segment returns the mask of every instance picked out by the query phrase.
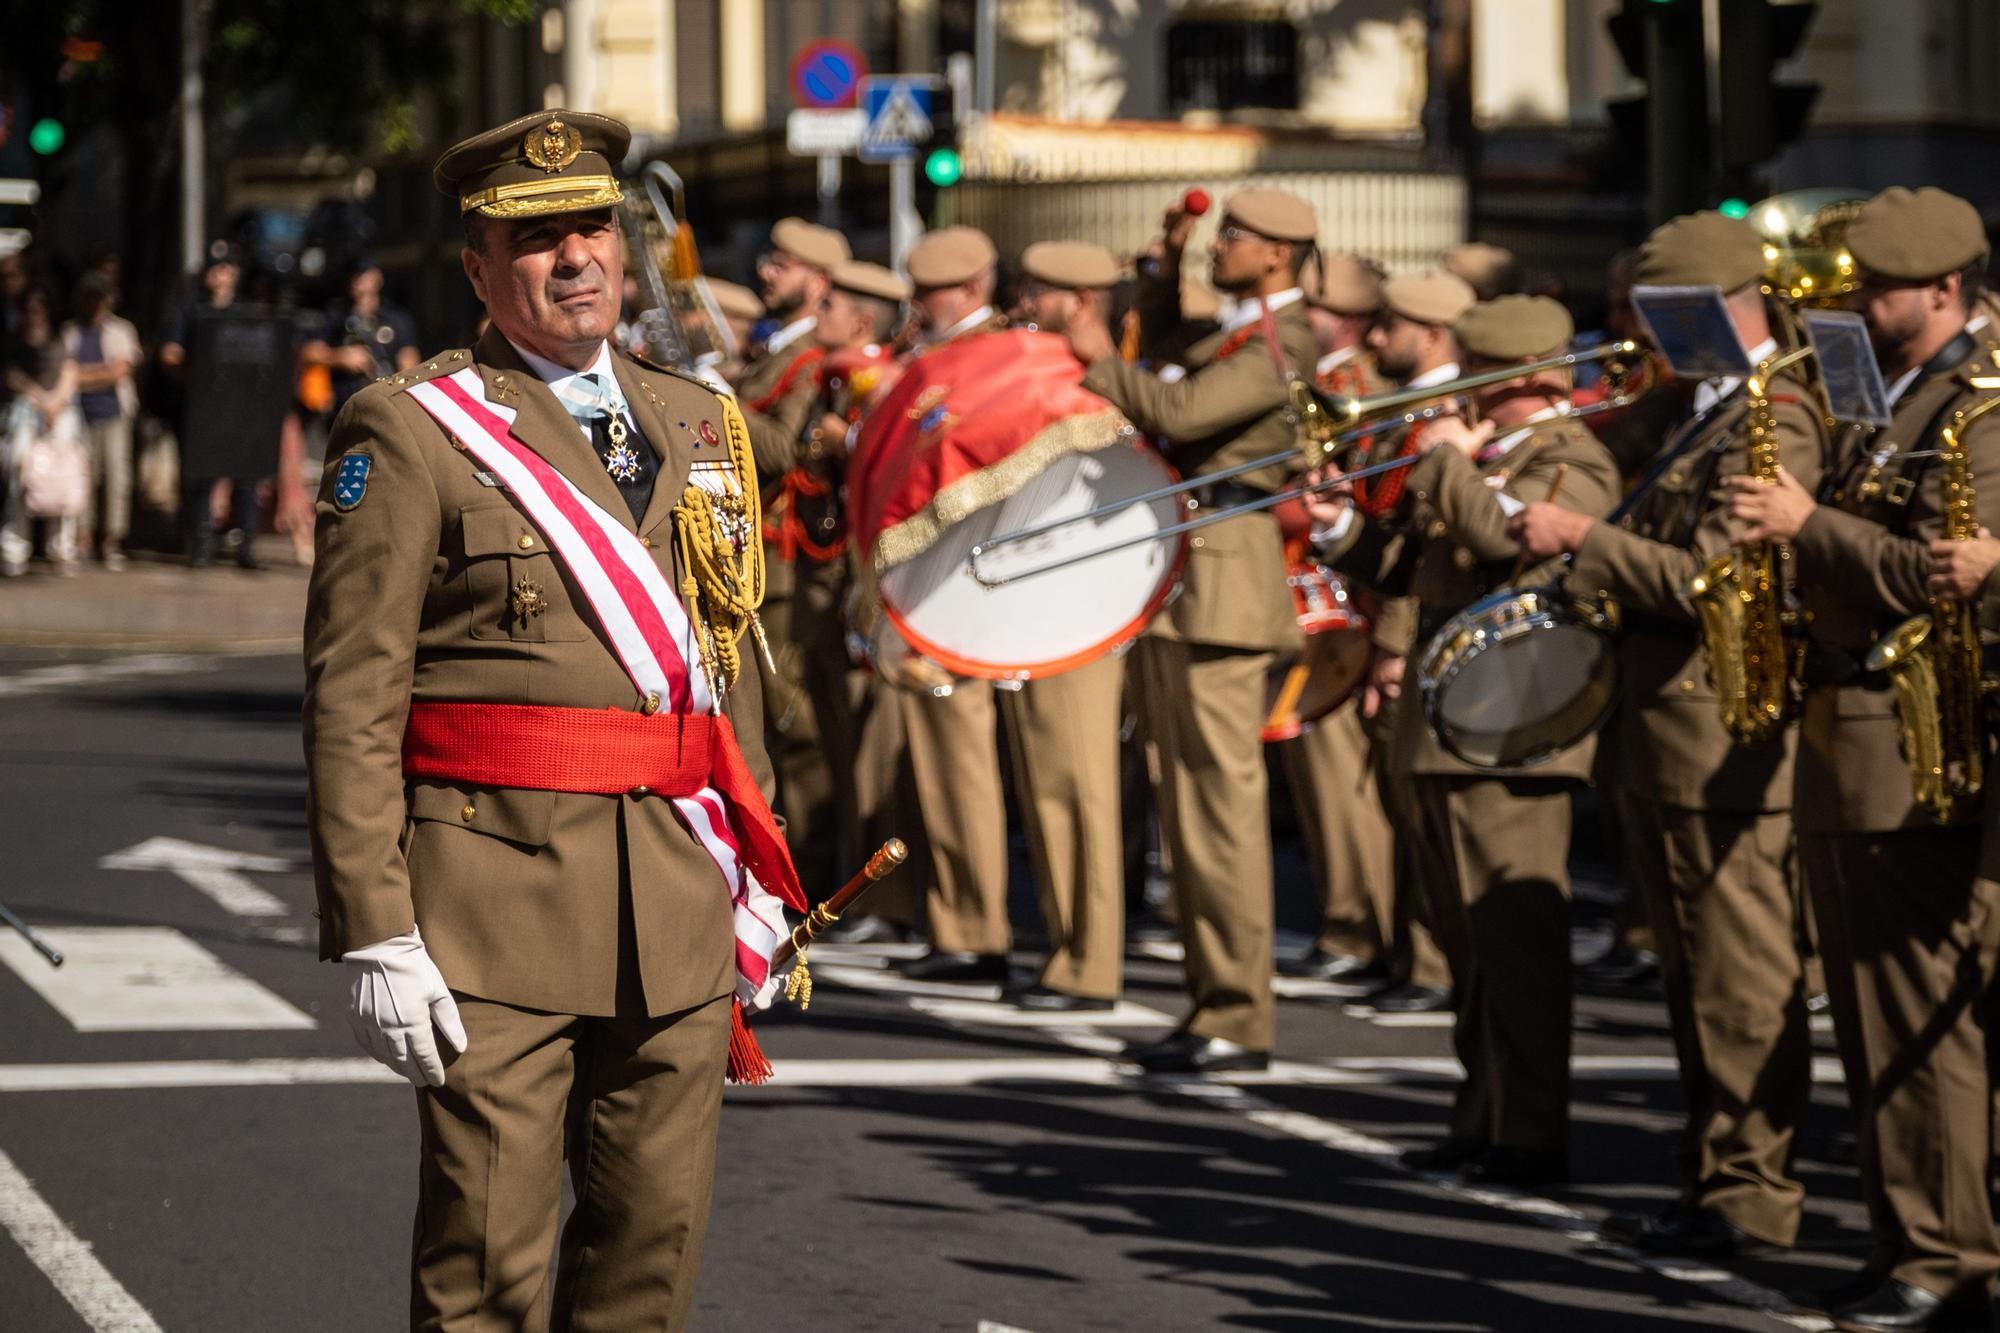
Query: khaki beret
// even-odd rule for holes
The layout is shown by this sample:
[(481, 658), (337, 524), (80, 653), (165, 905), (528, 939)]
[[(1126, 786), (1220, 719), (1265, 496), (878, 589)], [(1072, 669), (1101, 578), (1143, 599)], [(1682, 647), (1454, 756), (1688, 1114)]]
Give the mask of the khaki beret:
[(770, 234), (772, 248), (815, 267), (830, 270), (833, 265), (851, 258), (851, 250), (845, 237), (837, 231), (794, 217), (785, 217), (774, 224)]
[(1287, 191), (1263, 188), (1237, 190), (1225, 203), (1223, 212), (1225, 218), (1270, 239), (1299, 243), (1309, 243), (1317, 239), (1318, 227), (1315, 210), (1308, 201)]
[(1567, 344), (1575, 332), (1572, 318), (1562, 305), (1550, 297), (1510, 294), (1477, 304), (1456, 322), (1453, 332), (1463, 352), (1489, 360), (1506, 362), (1545, 357), (1557, 352)]
[(1383, 279), (1380, 273), (1368, 263), (1352, 255), (1336, 254), (1322, 258), (1317, 284), (1307, 292), (1310, 303), (1338, 315), (1361, 318), (1373, 315), (1381, 309), (1383, 301)]
[(911, 293), (910, 285), (903, 277), (880, 265), (861, 261), (845, 260), (834, 265), (831, 270), (832, 285), (836, 288), (866, 297), (893, 302), (900, 302), (908, 299)]
[(762, 317), (766, 311), (760, 299), (749, 289), (739, 284), (722, 279), (708, 278), (707, 283), (718, 307), (724, 315), (754, 321)]
[(460, 214), (476, 212), (488, 217), (509, 218), (594, 210), (614, 206), (624, 199), (615, 174), (632, 138), (628, 126), (609, 117), (558, 109), (529, 114), (459, 142), (440, 156), (433, 168), (433, 183), (440, 192), (456, 199)]
[(911, 282), (917, 288), (943, 288), (969, 281), (996, 264), (997, 252), (985, 232), (971, 227), (955, 226), (928, 232), (918, 240), (908, 253), (904, 266)]
[(1860, 210), (1846, 231), (1846, 246), (1859, 266), (1869, 273), (1893, 279), (1923, 281), (1938, 278), (1962, 268), (1987, 254), (1988, 246), (1979, 214), (1968, 201), (1931, 186), (1914, 191), (1894, 186), (1875, 196)]
[(1221, 300), (1219, 294), (1212, 288), (1191, 278), (1183, 277), (1180, 286), (1180, 300), (1182, 320), (1190, 322), (1204, 322), (1216, 319), (1221, 312)]
[(1024, 275), (1053, 287), (1103, 289), (1115, 285), (1121, 277), (1121, 267), (1112, 252), (1099, 245), (1078, 241), (1045, 241), (1032, 244), (1021, 254), (1020, 267)]
[(1476, 303), (1477, 297), (1473, 290), (1462, 278), (1436, 269), (1430, 269), (1415, 273), (1401, 274), (1387, 280), (1382, 286), (1382, 305), (1393, 313), (1416, 323), (1445, 327), (1453, 326)]
[(1633, 284), (1655, 286), (1717, 286), (1727, 295), (1760, 278), (1766, 261), (1763, 242), (1749, 222), (1709, 210), (1676, 217), (1654, 230), (1640, 248), (1631, 273)]
[(1459, 277), (1472, 287), (1480, 300), (1491, 300), (1496, 296), (1518, 292), (1521, 286), (1521, 268), (1511, 250), (1484, 242), (1471, 242), (1452, 246), (1441, 256), (1440, 265), (1445, 271)]

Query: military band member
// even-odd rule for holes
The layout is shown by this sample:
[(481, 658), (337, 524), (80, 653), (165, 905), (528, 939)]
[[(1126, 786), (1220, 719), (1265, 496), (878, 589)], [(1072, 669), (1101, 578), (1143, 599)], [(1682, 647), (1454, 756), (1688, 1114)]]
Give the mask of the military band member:
[[(1942, 426), (1985, 394), (1972, 381), (1993, 371), (1989, 351), (1965, 331), (1988, 246), (1976, 209), (1943, 191), (1894, 188), (1868, 202), (1845, 237), (1863, 278), (1851, 301), (1866, 321), (1893, 404), (1893, 421), (1877, 434), (1856, 427), (1840, 435), (1820, 498), (1787, 474), (1773, 487), (1736, 478), (1730, 507), (1749, 539), (1791, 542), (1811, 638), (1805, 670), (1807, 688), (1796, 767), (1794, 811), (1856, 1129), (1874, 1247), (1857, 1280), (1824, 1301), (1843, 1329), (1936, 1328), (1983, 1311), (2000, 1255), (1987, 1195), (1992, 1148), (1985, 1006), (2000, 942), (2000, 883), (1981, 874), (1979, 811), (1971, 808), (1944, 825), (1914, 799), (1909, 766), (1899, 752), (1897, 703), (1889, 680), (1865, 665), (1870, 646), (1906, 617), (1929, 614), (1930, 543), (1943, 533), (1944, 470), (1935, 454)], [(1988, 415), (1964, 433), (1980, 524), (2000, 524), (2000, 420)]]
[[(676, 512), (705, 473), (725, 468), (738, 451), (733, 404), (698, 383), (613, 352), (622, 270), (616, 168), (630, 133), (613, 119), (558, 110), (524, 117), (460, 143), (433, 172), (467, 220), (463, 266), (492, 321), (481, 341), (357, 393), (334, 425), (320, 500), (305, 636), (304, 728), (322, 955), (346, 961), (351, 1023), (364, 1048), (415, 1084), (423, 1151), (414, 1240), (411, 1324), (420, 1329), (685, 1328), (701, 1254), (747, 912), (777, 915), (758, 878), (799, 902), (767, 799), (757, 674), (746, 670), (724, 697), (737, 744), (705, 707), (709, 666), (685, 621), (615, 648), (607, 603), (585, 597), (583, 579), (610, 577), (602, 550), (666, 596), (633, 593), (669, 626), (701, 603), (680, 601), (679, 543), (733, 540), (706, 520)], [(556, 1241), (566, 1158), (577, 1203)], [(743, 850), (727, 873), (715, 839), (731, 836)]]
[[(1007, 909), (1006, 820), (998, 751), (995, 685), (983, 679), (957, 679), (933, 665), (936, 684), (898, 689), (894, 695), (902, 720), (926, 833), (931, 846), (933, 875), (927, 903), (931, 951), (902, 965), (905, 975), (924, 980), (1005, 982), (1012, 938)], [(915, 311), (924, 328), (918, 352), (1006, 327), (1005, 317), (993, 308), (997, 254), (988, 236), (972, 227), (951, 227), (928, 233), (910, 250), (905, 263)]]
[[(1383, 309), (1366, 336), (1378, 370), (1400, 389), (1421, 389), (1446, 383), (1462, 375), (1454, 326), (1476, 304), (1477, 296), (1465, 280), (1439, 270), (1393, 276), (1383, 286)], [(1397, 984), (1368, 995), (1362, 1002), (1381, 1013), (1436, 1012), (1451, 1005), (1453, 979), (1447, 956), (1460, 951), (1458, 942), (1444, 939), (1462, 918), (1456, 882), (1432, 883), (1411, 839), (1398, 839), (1393, 910)], [(1371, 633), (1374, 653), (1360, 705), (1364, 719), (1384, 718), (1376, 724), (1385, 736), (1393, 733), (1408, 655), (1416, 632), (1417, 610), (1406, 597), (1381, 602)], [(1419, 818), (1410, 774), (1389, 764), (1391, 749), (1378, 744), (1378, 791), (1391, 826), (1414, 830)], [(1389, 474), (1356, 499), (1363, 512), (1394, 513), (1408, 482), (1407, 474)], [(1379, 462), (1420, 447), (1425, 427), (1386, 431), (1374, 440), (1367, 460)]]
[(1484, 242), (1467, 242), (1450, 247), (1439, 257), (1438, 267), (1466, 282), (1481, 301), (1490, 301), (1499, 296), (1520, 293), (1524, 286), (1521, 265), (1513, 252), (1503, 247)]
[[(1261, 732), (1267, 676), (1275, 653), (1298, 646), (1299, 634), (1277, 522), (1267, 513), (1252, 513), (1210, 527), (1192, 541), (1179, 598), (1156, 619), (1136, 650), (1147, 721), (1164, 763), (1160, 809), (1194, 1009), (1179, 1029), (1161, 1042), (1134, 1050), (1140, 1065), (1153, 1073), (1265, 1068), (1274, 1039), (1272, 859)], [(1170, 382), (1119, 357), (1109, 329), (1100, 319), (1078, 319), (1066, 330), (1077, 355), (1088, 367), (1083, 385), (1117, 406), (1138, 428), (1164, 439), (1169, 460), (1190, 477), (1287, 449), (1298, 435), (1287, 409), (1289, 380), (1310, 378), (1317, 357), (1299, 278), (1318, 230), (1312, 205), (1286, 192), (1251, 188), (1229, 199), (1210, 249), (1211, 282), (1236, 300), (1218, 331), (1187, 348), (1184, 376)], [(1159, 264), (1141, 274), (1136, 300), (1150, 327), (1178, 328), (1181, 258), (1195, 219), (1173, 210)], [(1292, 467), (1283, 464), (1194, 493), (1205, 508), (1264, 496), (1284, 484)]]
[[(1570, 1026), (1568, 857), (1573, 790), (1589, 778), (1591, 742), (1587, 739), (1534, 768), (1475, 770), (1440, 747), (1409, 697), (1396, 712), (1391, 767), (1413, 779), (1417, 819), (1414, 839), (1427, 885), (1455, 885), (1460, 895), (1459, 924), (1441, 933), (1458, 987), (1454, 1039), (1466, 1076), (1455, 1098), (1449, 1137), (1439, 1146), (1405, 1154), (1420, 1169), (1457, 1167), (1469, 1179), (1514, 1184), (1556, 1181), (1566, 1176)], [(1447, 618), (1508, 581), (1522, 554), (1505, 532), (1509, 515), (1535, 499), (1549, 499), (1560, 471), (1556, 503), (1597, 518), (1610, 511), (1620, 489), (1615, 463), (1585, 426), (1565, 416), (1569, 383), (1559, 370), (1525, 377), (1477, 392), (1478, 427), (1443, 418), (1426, 435), (1428, 450), (1410, 475), (1407, 522), (1362, 522), (1339, 497), (1312, 507), (1327, 528), (1320, 549), (1330, 560), (1386, 592), (1411, 592), (1421, 608), (1419, 644)], [(1548, 298), (1509, 296), (1474, 307), (1454, 327), (1470, 373), (1556, 354), (1574, 332), (1567, 312)]]
[[(1125, 655), (1111, 652), (1071, 670), (1026, 681), (1018, 691), (999, 695), (1009, 734), (1014, 780), (1049, 941), (1049, 951), (1036, 983), (1009, 994), (1024, 1009), (1060, 1012), (1111, 1008), (1122, 990), (1124, 939), (1124, 851), (1120, 788), (1120, 734), (1124, 716)], [(1084, 242), (1042, 241), (1022, 252), (1015, 315), (1052, 334), (1063, 334), (1073, 318), (1109, 319), (1110, 290), (1121, 278), (1121, 265), (1108, 249)]]
[(848, 243), (839, 232), (789, 216), (772, 225), (769, 248), (758, 260), (757, 273), (767, 314), (781, 326), (749, 351), (747, 362), (734, 382), (755, 450), (766, 511), (767, 590), (762, 623), (778, 675), (766, 679), (768, 746), (777, 769), (780, 809), (815, 898), (831, 892), (840, 884), (844, 862), (838, 792), (848, 779), (831, 761), (841, 742), (823, 737), (808, 686), (806, 657), (797, 643), (792, 623), (801, 575), (822, 585), (805, 594), (823, 602), (830, 578), (822, 562), (796, 560), (795, 494), (805, 476), (807, 435), (819, 397), (819, 372), (825, 352), (813, 336), (833, 266), (850, 258)]
[(730, 387), (733, 394), (736, 381), (743, 374), (751, 344), (751, 332), (757, 322), (766, 317), (762, 299), (749, 288), (727, 280), (710, 277), (707, 282), (723, 320), (728, 327), (739, 351), (736, 357), (719, 362), (714, 369)]
[[(1514, 517), (1509, 530), (1534, 558), (1574, 554), (1568, 586), (1584, 596), (1614, 597), (1620, 609), (1617, 646), (1620, 698), (1605, 745), (1613, 755), (1600, 795), (1615, 803), (1622, 861), (1653, 925), (1687, 1108), (1680, 1150), (1681, 1198), (1656, 1213), (1615, 1215), (1606, 1229), (1644, 1250), (1677, 1253), (1726, 1253), (1746, 1239), (1790, 1246), (1797, 1234), (1805, 1191), (1790, 1171), (1795, 1132), (1809, 1096), (1811, 1049), (1804, 995), (1791, 820), (1793, 727), (1762, 743), (1738, 743), (1724, 725), (1685, 586), (1734, 539), (1719, 480), (1749, 470), (1748, 410), (1741, 382), (1724, 379), (1699, 390), (1692, 419), (1667, 437), (1654, 462), (1667, 470), (1621, 527), (1538, 501)], [(1737, 335), (1753, 364), (1778, 353), (1761, 284), (1763, 243), (1748, 223), (1711, 212), (1680, 217), (1655, 231), (1637, 257), (1633, 281), (1658, 286), (1716, 286), (1725, 292)], [(1802, 370), (1793, 370), (1768, 388), (1781, 463), (1805, 487), (1817, 487), (1828, 443)]]
[[(1385, 980), (1394, 932), (1394, 838), (1378, 790), (1369, 719), (1363, 719), (1358, 699), (1349, 701), (1279, 748), (1322, 899), (1322, 925), (1313, 945), (1303, 957), (1281, 961), (1278, 969), (1288, 975), (1325, 980)], [(1324, 258), (1308, 295), (1308, 314), (1321, 355), (1315, 370), (1318, 387), (1330, 394), (1369, 396), (1386, 390), (1364, 343), (1383, 300), (1381, 271), (1350, 255), (1335, 255)]]

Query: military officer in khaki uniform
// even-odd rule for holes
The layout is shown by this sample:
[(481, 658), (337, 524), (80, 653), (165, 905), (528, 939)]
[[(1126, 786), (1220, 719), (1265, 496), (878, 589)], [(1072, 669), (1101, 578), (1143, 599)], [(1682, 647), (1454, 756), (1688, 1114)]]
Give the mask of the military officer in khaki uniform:
[[(1382, 308), (1366, 335), (1378, 369), (1401, 389), (1420, 389), (1448, 383), (1461, 375), (1454, 325), (1476, 304), (1476, 293), (1463, 279), (1436, 269), (1398, 275), (1384, 283)], [(1460, 951), (1456, 942), (1442, 939), (1462, 917), (1457, 882), (1432, 883), (1410, 835), (1396, 842), (1397, 870), (1393, 903), (1396, 985), (1379, 989), (1360, 1001), (1381, 1013), (1434, 1012), (1450, 1006), (1453, 978), (1446, 955)], [(1394, 712), (1407, 705), (1401, 699), (1403, 677), (1417, 627), (1416, 605), (1406, 597), (1382, 599), (1371, 633), (1375, 654), (1359, 708), (1385, 738), (1395, 730)], [(1389, 765), (1390, 747), (1376, 745), (1378, 791), (1392, 827), (1414, 831), (1419, 819), (1410, 774)], [(1408, 483), (1408, 474), (1390, 473), (1356, 499), (1363, 509), (1393, 515)], [(1421, 429), (1386, 430), (1372, 442), (1367, 461), (1380, 462), (1420, 447)]]
[[(813, 336), (834, 266), (851, 258), (847, 241), (839, 232), (790, 216), (773, 225), (768, 249), (758, 260), (757, 273), (767, 314), (781, 326), (753, 348), (733, 383), (750, 432), (766, 509), (767, 589), (761, 621), (779, 676), (766, 682), (770, 750), (778, 772), (780, 809), (815, 897), (831, 893), (842, 881), (845, 835), (839, 792), (851, 785), (846, 768), (854, 748), (837, 717), (823, 730), (810, 686), (809, 647), (800, 642), (794, 622), (802, 610), (808, 622), (837, 610), (839, 568), (801, 554), (797, 490), (808, 461), (808, 434), (820, 390), (820, 368), (825, 352)], [(816, 642), (819, 630), (809, 623), (804, 633)]]
[(1486, 242), (1466, 242), (1448, 248), (1438, 259), (1439, 268), (1465, 281), (1481, 301), (1489, 301), (1499, 296), (1520, 293), (1524, 285), (1521, 265), (1512, 250)]
[[(1589, 778), (1592, 741), (1585, 740), (1536, 767), (1513, 770), (1473, 769), (1438, 746), (1413, 699), (1405, 695), (1391, 737), (1392, 767), (1414, 781), (1417, 821), (1413, 837), (1428, 885), (1456, 885), (1463, 905), (1458, 926), (1441, 934), (1458, 987), (1455, 1045), (1467, 1075), (1455, 1098), (1450, 1135), (1441, 1146), (1405, 1155), (1413, 1166), (1457, 1168), (1470, 1179), (1521, 1184), (1559, 1180), (1566, 1174), (1570, 1018), (1568, 857), (1573, 790)], [(1311, 506), (1323, 524), (1322, 553), (1379, 589), (1414, 594), (1422, 611), (1417, 643), (1425, 642), (1444, 620), (1509, 580), (1521, 553), (1505, 532), (1510, 511), (1550, 494), (1559, 468), (1564, 477), (1556, 502), (1597, 518), (1611, 511), (1620, 487), (1615, 462), (1583, 424), (1566, 418), (1568, 383), (1561, 372), (1546, 372), (1479, 391), (1474, 401), (1482, 419), (1476, 428), (1443, 418), (1427, 434), (1428, 451), (1411, 471), (1407, 523), (1361, 522), (1340, 499)], [(1509, 296), (1475, 306), (1454, 328), (1471, 373), (1560, 352), (1574, 332), (1567, 312), (1548, 298)]]
[[(927, 661), (933, 683), (911, 682), (895, 691), (932, 858), (932, 880), (927, 902), (931, 951), (900, 966), (906, 975), (923, 980), (1005, 982), (1012, 938), (1007, 909), (1006, 819), (996, 726), (995, 684), (981, 679), (954, 679)], [(951, 227), (928, 233), (910, 250), (905, 263), (915, 309), (924, 329), (918, 355), (931, 348), (1005, 327), (1005, 318), (992, 306), (998, 256), (988, 236), (972, 227)]]
[[(1944, 469), (1933, 451), (1952, 414), (1986, 395), (1973, 381), (1994, 371), (1988, 350), (1965, 331), (1988, 246), (1974, 207), (1942, 191), (1894, 188), (1867, 203), (1848, 228), (1847, 243), (1863, 279), (1851, 302), (1866, 320), (1894, 409), (1888, 429), (1843, 431), (1819, 499), (1788, 475), (1773, 487), (1735, 479), (1731, 510), (1750, 539), (1790, 541), (1811, 632), (1793, 806), (1853, 1114), (1874, 1245), (1860, 1277), (1824, 1301), (1843, 1329), (1931, 1328), (1984, 1309), (2000, 1255), (1986, 1190), (1992, 1153), (1986, 1005), (2000, 937), (2000, 884), (1982, 875), (1978, 809), (1942, 825), (1913, 796), (1909, 767), (1899, 752), (1897, 702), (1888, 679), (1866, 665), (1870, 647), (1905, 618), (1929, 613), (1930, 542), (1943, 533)], [(1980, 525), (2000, 528), (2000, 417), (1986, 416), (1964, 433)]]
[[(1617, 645), (1620, 692), (1602, 798), (1615, 801), (1623, 864), (1654, 926), (1688, 1113), (1679, 1154), (1682, 1198), (1659, 1212), (1614, 1216), (1607, 1228), (1638, 1248), (1665, 1253), (1727, 1253), (1745, 1238), (1787, 1246), (1796, 1238), (1805, 1190), (1790, 1173), (1794, 1135), (1810, 1091), (1811, 1044), (1806, 1020), (1790, 807), (1795, 729), (1763, 743), (1739, 744), (1724, 726), (1685, 585), (1734, 538), (1721, 498), (1720, 479), (1748, 471), (1749, 429), (1745, 386), (1731, 379), (1702, 386), (1689, 421), (1666, 438), (1655, 461), (1667, 469), (1621, 527), (1540, 502), (1515, 517), (1509, 530), (1535, 558), (1574, 554), (1569, 586), (1584, 596), (1613, 597), (1621, 609)], [(1725, 292), (1739, 339), (1754, 364), (1779, 352), (1759, 282), (1764, 265), (1762, 241), (1748, 223), (1710, 212), (1678, 218), (1655, 231), (1637, 257), (1634, 281), (1661, 286), (1716, 286)], [(1828, 442), (1803, 373), (1791, 372), (1768, 389), (1781, 463), (1805, 487), (1817, 487)]]
[[(1121, 991), (1124, 942), (1124, 856), (1119, 739), (1124, 718), (1125, 654), (1117, 651), (1065, 672), (1026, 681), (1018, 691), (1000, 693), (1013, 760), (1013, 776), (1049, 941), (1049, 952), (1035, 984), (1011, 992), (1009, 998), (1025, 1009), (1059, 1012), (1111, 1008)], [(1085, 242), (1045, 241), (1030, 245), (1021, 255), (1015, 315), (1050, 333), (1063, 334), (1073, 318), (1108, 319), (1110, 290), (1122, 276), (1118, 261), (1106, 248)]]
[[(541, 1330), (556, 1327), (685, 1328), (709, 1209), (734, 976), (731, 889), (670, 802), (644, 785), (610, 795), (404, 774), (405, 722), (447, 704), (512, 718), (511, 704), (635, 721), (660, 704), (641, 697), (575, 578), (523, 507), (425, 408), (444, 387), (513, 413), (512, 435), (650, 549), (677, 588), (675, 509), (697, 460), (730, 425), (729, 402), (693, 380), (631, 362), (610, 349), (623, 273), (614, 170), (630, 139), (625, 126), (603, 117), (549, 110), (461, 142), (439, 160), (433, 176), (467, 218), (464, 267), (492, 320), (481, 341), (358, 393), (336, 421), (317, 509), (316, 550), (305, 629), (305, 742), (322, 956), (345, 961), (353, 991), (351, 1021), (364, 1046), (416, 1084), (423, 1143), (411, 1303), (413, 1328)], [(747, 671), (726, 702), (750, 769), (769, 795), (756, 674)], [(578, 1200), (556, 1246), (565, 1157)]]
[[(1191, 544), (1180, 597), (1159, 616), (1137, 649), (1146, 720), (1160, 751), (1164, 771), (1159, 802), (1194, 1009), (1180, 1030), (1134, 1054), (1150, 1072), (1190, 1072), (1265, 1067), (1274, 1038), (1272, 864), (1266, 777), (1260, 737), (1267, 677), (1275, 653), (1298, 646), (1299, 636), (1278, 526), (1269, 513), (1253, 513), (1207, 528)], [(1210, 252), (1212, 282), (1237, 301), (1217, 332), (1187, 349), (1184, 376), (1171, 382), (1120, 357), (1102, 320), (1075, 320), (1066, 332), (1088, 368), (1084, 385), (1116, 405), (1139, 428), (1162, 438), (1174, 465), (1189, 477), (1285, 450), (1298, 436), (1287, 407), (1289, 381), (1309, 380), (1317, 357), (1299, 278), (1318, 229), (1311, 205), (1281, 190), (1238, 191), (1226, 204)], [(1174, 209), (1157, 271), (1142, 271), (1138, 299), (1148, 328), (1178, 329), (1180, 259), (1194, 219)], [(1283, 464), (1194, 493), (1203, 507), (1224, 506), (1267, 494), (1286, 483), (1292, 465)]]
[[(1322, 900), (1322, 925), (1314, 944), (1303, 957), (1280, 961), (1279, 970), (1287, 975), (1325, 980), (1386, 980), (1394, 928), (1394, 838), (1378, 792), (1371, 734), (1372, 719), (1365, 719), (1358, 699), (1346, 702), (1300, 736), (1279, 746)], [(1316, 282), (1308, 289), (1308, 314), (1320, 353), (1315, 380), (1326, 393), (1364, 397), (1387, 391), (1364, 342), (1382, 304), (1381, 270), (1351, 255), (1332, 255), (1322, 260)]]

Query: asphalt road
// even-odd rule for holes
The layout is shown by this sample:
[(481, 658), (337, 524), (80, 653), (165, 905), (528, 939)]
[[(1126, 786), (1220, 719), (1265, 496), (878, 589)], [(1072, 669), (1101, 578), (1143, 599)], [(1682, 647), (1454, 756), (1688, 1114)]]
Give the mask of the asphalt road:
[[(778, 1081), (728, 1093), (716, 1207), (699, 1288), (697, 1329), (761, 1331), (779, 1323), (828, 1330), (1763, 1329), (1802, 1325), (1780, 1293), (1830, 1284), (1855, 1267), (1866, 1246), (1852, 1169), (1837, 1163), (1845, 1117), (1828, 1055), (1798, 1167), (1812, 1195), (1800, 1250), (1746, 1255), (1723, 1268), (1641, 1261), (1594, 1238), (1605, 1211), (1669, 1197), (1678, 1102), (1662, 1009), (1655, 998), (1586, 998), (1578, 1008), (1574, 1184), (1541, 1197), (1482, 1191), (1402, 1172), (1392, 1153), (1441, 1133), (1453, 1067), (1445, 1028), (1345, 1014), (1324, 993), (1285, 1000), (1273, 1073), (1214, 1083), (1138, 1079), (1110, 1058), (1125, 1037), (1158, 1031), (1179, 1013), (1178, 966), (1160, 950), (1132, 954), (1128, 1006), (1096, 1022), (1021, 1021), (977, 988), (910, 987), (885, 971), (890, 948), (817, 951), (815, 1003), (763, 1025)], [(0, 930), (0, 1330), (378, 1331), (402, 1324), (416, 1144), (410, 1091), (361, 1059), (346, 1035), (335, 968), (314, 960), (293, 657), (0, 651), (0, 897), (71, 954), (58, 974)], [(1279, 891), (1286, 922), (1311, 915), (1292, 850)]]

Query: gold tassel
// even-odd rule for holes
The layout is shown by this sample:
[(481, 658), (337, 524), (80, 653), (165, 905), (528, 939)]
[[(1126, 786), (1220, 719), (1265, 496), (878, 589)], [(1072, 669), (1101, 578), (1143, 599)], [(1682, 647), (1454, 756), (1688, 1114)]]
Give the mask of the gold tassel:
[(802, 949), (797, 955), (794, 969), (788, 974), (784, 990), (784, 994), (787, 1001), (796, 1003), (802, 1012), (808, 1010), (812, 998), (813, 984), (808, 968), (807, 954)]

